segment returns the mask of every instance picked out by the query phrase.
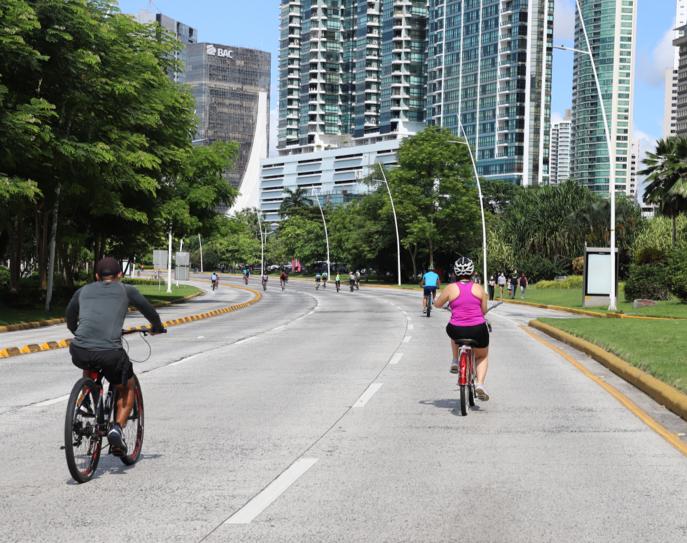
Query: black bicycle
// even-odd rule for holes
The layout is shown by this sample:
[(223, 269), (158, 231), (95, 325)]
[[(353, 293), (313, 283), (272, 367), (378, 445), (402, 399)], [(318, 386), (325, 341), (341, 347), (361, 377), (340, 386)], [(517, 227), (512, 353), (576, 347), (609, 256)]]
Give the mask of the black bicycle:
[(426, 317), (430, 318), (432, 308), (433, 300), (434, 302), (433, 295), (433, 294), (430, 290), (430, 292), (424, 295), (425, 301), (425, 309)]
[[(115, 386), (108, 383), (106, 391), (102, 372), (97, 370), (87, 370), (88, 375), (81, 378), (75, 383), (69, 398), (65, 420), (65, 449), (67, 464), (72, 477), (79, 483), (86, 483), (93, 477), (99, 462), (102, 450), (102, 441), (114, 424), (116, 419), (117, 392)], [(120, 458), (125, 465), (134, 465), (140, 457), (144, 434), (144, 407), (142, 391), (138, 378), (134, 376), (135, 389), (133, 409), (123, 430), (125, 440), (129, 447), (128, 453)], [(150, 330), (127, 330), (122, 335), (140, 333), (145, 336)]]

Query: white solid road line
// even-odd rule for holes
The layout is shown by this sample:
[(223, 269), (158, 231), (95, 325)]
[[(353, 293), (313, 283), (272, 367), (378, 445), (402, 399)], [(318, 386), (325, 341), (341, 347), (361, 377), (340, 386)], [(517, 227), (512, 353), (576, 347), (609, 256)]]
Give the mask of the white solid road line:
[(257, 495), (253, 498), (237, 512), (224, 522), (227, 524), (248, 524), (264, 511), (268, 507), (282, 494), (299, 478), (309, 470), (318, 460), (317, 458), (301, 458), (295, 462), (285, 471)]
[(47, 400), (27, 406), (28, 407), (43, 407), (53, 405), (68, 400), (69, 396), (69, 394), (52, 399), (48, 400)]
[(169, 367), (173, 366), (178, 365), (196, 358), (206, 353), (198, 353), (181, 359), (175, 362), (169, 364), (165, 367)]
[(372, 383), (365, 391), (356, 402), (353, 406), (353, 408), (360, 408), (364, 407), (367, 403), (378, 390), (382, 387), (383, 383)]
[(411, 341), (412, 337), (413, 336), (406, 336), (403, 341), (405, 343), (409, 343)]
[(400, 361), (404, 354), (405, 353), (398, 353), (394, 354), (389, 363), (391, 365), (395, 365)]

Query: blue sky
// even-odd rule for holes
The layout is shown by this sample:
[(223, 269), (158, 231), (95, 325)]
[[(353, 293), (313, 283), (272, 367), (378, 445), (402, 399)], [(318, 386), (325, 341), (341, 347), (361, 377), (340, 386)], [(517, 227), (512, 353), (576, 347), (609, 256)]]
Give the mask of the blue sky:
[[(198, 28), (200, 40), (261, 49), (272, 52), (272, 103), (273, 115), (276, 107), (278, 90), (277, 73), (279, 28), (279, 0), (119, 0), (120, 8), (126, 13), (135, 13), (141, 10), (158, 11)], [(637, 33), (635, 77), (635, 116), (634, 123), (635, 137), (642, 140), (642, 148), (651, 148), (655, 139), (662, 136), (664, 88), (663, 77), (664, 69), (672, 64), (672, 49), (669, 32), (672, 28), (675, 15), (675, 0), (637, 0)], [(555, 50), (553, 62), (552, 114), (554, 118), (560, 117), (571, 104), (572, 54)], [(555, 44), (572, 44), (571, 38), (574, 25), (574, 0), (555, 0)]]

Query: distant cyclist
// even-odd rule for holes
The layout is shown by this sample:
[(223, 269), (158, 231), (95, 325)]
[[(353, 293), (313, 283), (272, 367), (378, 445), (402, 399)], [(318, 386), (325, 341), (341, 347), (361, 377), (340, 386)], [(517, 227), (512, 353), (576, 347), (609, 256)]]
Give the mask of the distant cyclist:
[(250, 274), (250, 268), (249, 270), (248, 266), (244, 266), (243, 270), (242, 271), (244, 282), (247, 286), (249, 280)]
[(73, 364), (84, 371), (99, 370), (117, 390), (116, 421), (107, 435), (113, 455), (124, 456), (127, 452), (127, 446), (122, 431), (126, 424), (133, 407), (135, 390), (133, 368), (126, 351), (122, 347), (122, 328), (129, 306), (134, 305), (152, 325), (151, 334), (163, 333), (166, 331), (157, 312), (135, 287), (121, 283), (122, 271), (118, 261), (111, 257), (104, 257), (96, 266), (96, 281), (85, 285), (74, 293), (66, 309), (66, 322), (69, 329), (75, 336), (70, 345), (70, 352)]
[(323, 288), (326, 288), (328, 279), (328, 274), (325, 270), (323, 273), (322, 271), (322, 280)]
[(316, 272), (315, 276), (316, 290), (319, 290), (321, 282), (321, 277), (322, 279), (320, 272)]
[(340, 291), (341, 283), (341, 278), (339, 272), (337, 272), (335, 277), (335, 281), (336, 291), (338, 292)]
[(355, 288), (356, 284), (356, 277), (354, 272), (352, 270), (349, 274), (349, 281), (350, 291), (353, 292)]
[(421, 281), (421, 285), (423, 288), (423, 300), (422, 305), (423, 309), (423, 313), (426, 312), (428, 295), (430, 298), (430, 303), (436, 296), (437, 289), (440, 285), (440, 279), (438, 274), (434, 270), (432, 266), (430, 266), (427, 271), (422, 277)]
[(212, 273), (210, 277), (211, 281), (211, 286), (213, 291), (217, 289), (218, 287), (219, 279), (217, 273), (213, 272)]
[(356, 270), (355, 275), (355, 285), (357, 290), (359, 290), (361, 274), (359, 270)]
[(282, 270), (280, 276), (280, 284), (282, 291), (285, 290), (287, 282), (288, 282), (288, 274), (286, 270)]
[(261, 279), (262, 286), (264, 291), (266, 291), (266, 289), (268, 281), (268, 276), (266, 272), (263, 272)]
[(471, 279), (474, 269), (474, 264), (469, 258), (461, 257), (454, 264), (457, 281), (448, 285), (437, 298), (434, 304), (436, 308), (441, 308), (448, 302), (452, 316), (445, 330), (451, 339), (452, 359), (450, 367), (451, 373), (457, 373), (459, 368), (459, 347), (453, 340), (470, 339), (475, 341), (474, 352), (476, 363), (476, 380), (475, 395), (482, 401), (486, 401), (490, 398), (484, 386), (488, 367), (489, 337), (489, 332), (485, 317), (488, 307), (488, 295), (481, 285), (474, 283)]

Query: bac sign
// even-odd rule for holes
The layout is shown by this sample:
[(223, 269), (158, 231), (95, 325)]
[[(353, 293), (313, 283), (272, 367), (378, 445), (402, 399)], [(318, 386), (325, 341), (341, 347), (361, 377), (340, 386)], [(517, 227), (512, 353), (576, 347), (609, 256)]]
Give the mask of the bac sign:
[(206, 54), (212, 56), (224, 57), (233, 59), (233, 51), (228, 49), (219, 48), (209, 43), (206, 47)]

